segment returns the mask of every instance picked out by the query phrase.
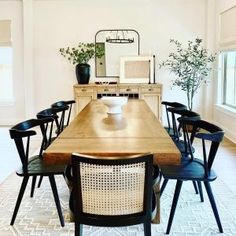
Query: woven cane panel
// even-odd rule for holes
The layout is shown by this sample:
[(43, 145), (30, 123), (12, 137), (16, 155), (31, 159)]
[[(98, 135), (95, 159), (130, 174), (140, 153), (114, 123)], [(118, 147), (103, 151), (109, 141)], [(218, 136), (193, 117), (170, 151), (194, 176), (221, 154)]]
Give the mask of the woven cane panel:
[(144, 181), (145, 183), (145, 163), (140, 163), (125, 165), (109, 165), (109, 166), (89, 164), (85, 163), (80, 163), (81, 178), (82, 196), (83, 208), (83, 212), (92, 214), (103, 215), (122, 215), (136, 213), (143, 211)]

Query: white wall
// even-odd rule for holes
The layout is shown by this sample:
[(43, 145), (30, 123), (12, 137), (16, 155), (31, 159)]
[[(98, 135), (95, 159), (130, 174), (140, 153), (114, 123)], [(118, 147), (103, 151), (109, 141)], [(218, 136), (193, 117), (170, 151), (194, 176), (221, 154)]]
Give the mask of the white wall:
[[(36, 93), (36, 109), (39, 110), (47, 106), (58, 99), (68, 99), (73, 97), (72, 87), (76, 80), (74, 70), (74, 66), (70, 65), (58, 52), (59, 47), (72, 46), (81, 41), (90, 42), (94, 41), (94, 37), (96, 32), (101, 29), (130, 28), (136, 29), (140, 34), (142, 54), (155, 53), (159, 61), (166, 59), (169, 52), (169, 39), (174, 38), (184, 42), (197, 37), (205, 38), (205, 1), (203, 0), (142, 0), (121, 0), (117, 1), (103, 0), (97, 1), (89, 0), (73, 1), (69, 0), (51, 1), (36, 0), (33, 5), (34, 13), (34, 76), (37, 90)], [(181, 102), (186, 103), (185, 94), (177, 88), (170, 90), (170, 82), (172, 77), (166, 69), (161, 70), (157, 69), (157, 81), (163, 84), (163, 99), (174, 100)], [(195, 108), (200, 111), (200, 93), (195, 99)], [(92, 66), (92, 78), (94, 75), (94, 69)]]
[(12, 36), (13, 58), (13, 75), (14, 97), (15, 101), (14, 105), (10, 106), (0, 106), (0, 124), (13, 124), (17, 122), (25, 117), (24, 94), (23, 66), (23, 39), (22, 16), (22, 2), (18, 0), (14, 0), (10, 1), (6, 0), (2, 0), (0, 3), (0, 20), (9, 19), (12, 21)]
[[(142, 54), (154, 53), (159, 62), (167, 58), (170, 49), (169, 39), (173, 38), (183, 42), (200, 37), (206, 40), (206, 9), (207, 5), (205, 0), (121, 0), (117, 1), (105, 0), (93, 1), (95, 0), (26, 0), (32, 2), (32, 22), (33, 28), (32, 32), (33, 40), (32, 61), (29, 65), (30, 75), (33, 71), (34, 91), (34, 98), (35, 102), (32, 109), (36, 112), (47, 107), (52, 103), (61, 99), (69, 99), (73, 98), (73, 86), (76, 82), (74, 67), (64, 58), (60, 55), (58, 51), (60, 47), (72, 46), (80, 42), (93, 42), (96, 32), (101, 29), (130, 28), (136, 29), (140, 34)], [(24, 110), (24, 94), (22, 74), (22, 60), (18, 59), (22, 56), (22, 35), (22, 3), (20, 0), (16, 1), (6, 1), (0, 1), (0, 17), (7, 13), (17, 25), (13, 26), (18, 38), (17, 45), (19, 46), (15, 58), (17, 64), (16, 69), (18, 73), (14, 73), (14, 82), (19, 94), (17, 97), (17, 107), (7, 108), (9, 113), (16, 118), (20, 119), (24, 116), (20, 111)], [(174, 75), (170, 75), (168, 70), (156, 68), (156, 72), (157, 82), (163, 84), (163, 100), (175, 100), (186, 104), (186, 94), (177, 88), (170, 89), (171, 80)], [(194, 109), (202, 114), (203, 110), (201, 96), (203, 92), (199, 92), (194, 101)], [(0, 123), (6, 112), (1, 106), (0, 111)], [(92, 70), (92, 82), (94, 75), (94, 62), (91, 60)], [(28, 29), (26, 36), (31, 34)], [(27, 75), (27, 71), (24, 71), (24, 75)], [(24, 15), (24, 19), (27, 19), (28, 17)], [(26, 104), (29, 104), (26, 98)], [(27, 11), (23, 14), (28, 14)]]
[[(221, 100), (220, 96), (221, 92), (220, 91), (220, 87), (216, 85), (215, 87), (215, 91), (214, 95), (215, 99), (215, 103), (213, 107), (214, 111), (214, 115), (213, 118), (214, 122), (220, 126), (225, 130), (226, 134), (226, 136), (232, 140), (232, 141), (236, 142), (236, 128), (235, 124), (236, 120), (236, 116), (235, 111), (232, 110), (220, 105)], [(228, 1), (223, 0), (219, 0), (217, 1), (216, 18), (216, 29), (218, 36), (216, 39), (216, 47), (220, 48), (219, 47), (219, 21), (220, 13), (236, 5), (236, 0), (226, 0)], [(232, 22), (233, 25), (236, 22)]]

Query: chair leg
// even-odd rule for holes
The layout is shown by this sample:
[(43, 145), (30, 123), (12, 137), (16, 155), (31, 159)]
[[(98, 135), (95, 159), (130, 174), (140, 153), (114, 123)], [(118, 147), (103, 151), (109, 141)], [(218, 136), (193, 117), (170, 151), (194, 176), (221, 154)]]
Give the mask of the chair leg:
[(63, 217), (60, 203), (57, 189), (55, 179), (53, 175), (50, 175), (49, 177), (50, 183), (52, 190), (54, 198), (58, 213), (60, 221), (62, 227), (64, 227), (65, 223), (64, 225), (64, 217)]
[(210, 183), (205, 181), (204, 184), (209, 198), (212, 208), (217, 224), (220, 232), (223, 233), (223, 230), (220, 219), (216, 205), (212, 191), (210, 184)]
[(151, 236), (151, 221), (147, 221), (145, 222), (144, 223), (144, 236)]
[(25, 190), (26, 187), (28, 182), (29, 176), (25, 176), (23, 179), (20, 190), (18, 196), (17, 200), (13, 214), (10, 225), (13, 225), (19, 209), (21, 201), (23, 197)]
[(34, 194), (35, 186), (36, 181), (37, 177), (38, 176), (33, 176), (32, 179), (31, 192), (30, 197), (32, 198)]
[(201, 181), (197, 181), (198, 188), (199, 190), (200, 198), (201, 202), (204, 202), (203, 192), (202, 189)]
[(83, 229), (83, 225), (78, 223), (76, 224), (75, 222), (75, 236), (82, 236)]
[(192, 181), (194, 188), (196, 194), (200, 193), (198, 192), (198, 188), (196, 182), (197, 181)]
[(175, 186), (175, 191), (172, 204), (171, 209), (170, 215), (169, 218), (167, 227), (166, 234), (169, 234), (170, 232), (171, 227), (175, 212), (178, 201), (179, 196), (181, 189), (183, 181), (179, 180), (177, 180), (176, 187)]
[(163, 184), (162, 182), (160, 193), (160, 197), (161, 197), (164, 190), (168, 182), (168, 179), (164, 179)]
[(36, 187), (40, 188), (43, 178), (43, 176), (40, 176), (39, 183), (38, 181), (38, 186)]

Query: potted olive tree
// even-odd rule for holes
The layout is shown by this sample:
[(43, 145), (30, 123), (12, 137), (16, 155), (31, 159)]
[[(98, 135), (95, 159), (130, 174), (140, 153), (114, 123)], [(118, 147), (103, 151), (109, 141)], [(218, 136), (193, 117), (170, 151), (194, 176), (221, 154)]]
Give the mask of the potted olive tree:
[(88, 64), (89, 60), (95, 57), (101, 58), (104, 54), (104, 51), (102, 47), (96, 46), (96, 51), (95, 48), (95, 44), (93, 43), (80, 43), (75, 47), (69, 48), (71, 47), (64, 48), (60, 48), (59, 50), (60, 54), (69, 60), (69, 62), (76, 66), (75, 69), (76, 73), (76, 77), (79, 84), (87, 84), (89, 83), (90, 75), (90, 65)]
[(170, 69), (170, 72), (174, 73), (176, 76), (172, 83), (175, 86), (179, 86), (182, 90), (186, 92), (189, 110), (192, 110), (193, 104), (193, 100), (194, 96), (203, 83), (208, 83), (208, 76), (212, 68), (212, 63), (215, 59), (215, 55), (208, 55), (207, 51), (202, 45), (203, 39), (197, 38), (193, 41), (188, 41), (188, 47), (183, 47), (181, 43), (177, 40), (171, 39), (169, 43), (174, 43), (176, 47), (176, 52), (169, 53), (169, 58), (161, 63), (160, 66), (164, 66)]

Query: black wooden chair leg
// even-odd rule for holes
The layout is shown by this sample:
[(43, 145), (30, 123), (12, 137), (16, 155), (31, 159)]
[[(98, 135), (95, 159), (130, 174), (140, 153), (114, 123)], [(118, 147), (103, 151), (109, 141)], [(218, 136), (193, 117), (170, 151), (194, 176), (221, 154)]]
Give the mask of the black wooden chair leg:
[(144, 225), (144, 236), (151, 236), (151, 222), (149, 221), (150, 222), (145, 222)]
[(33, 176), (32, 179), (31, 192), (30, 197), (32, 198), (34, 194), (35, 186), (36, 181), (37, 177), (38, 176)]
[(203, 192), (202, 189), (201, 181), (197, 181), (198, 188), (199, 190), (200, 198), (201, 202), (204, 202)]
[(26, 187), (28, 182), (29, 176), (25, 176), (27, 177), (24, 177), (22, 182), (20, 190), (18, 196), (17, 200), (13, 214), (10, 225), (13, 225), (19, 209), (21, 202), (22, 199), (24, 194), (25, 190)]
[(43, 176), (40, 176), (39, 183), (38, 181), (38, 186), (36, 187), (40, 188), (43, 178)]
[(200, 193), (198, 192), (198, 188), (196, 182), (197, 181), (192, 181), (194, 188), (196, 194)]
[(163, 184), (162, 182), (160, 193), (160, 197), (161, 197), (164, 190), (168, 182), (168, 179), (164, 179)]
[(216, 221), (220, 232), (223, 233), (223, 230), (220, 219), (216, 205), (212, 191), (211, 187), (209, 182), (204, 182), (205, 187), (210, 201), (212, 208), (213, 212), (215, 216)]
[(179, 196), (181, 189), (183, 181), (179, 180), (177, 180), (176, 187), (175, 186), (175, 191), (172, 204), (171, 209), (170, 215), (169, 218), (167, 227), (166, 234), (169, 234), (170, 232), (171, 227), (175, 212), (178, 201)]
[(81, 224), (75, 224), (75, 236), (82, 236), (83, 229), (83, 225)]
[(64, 223), (64, 216), (63, 218), (61, 207), (59, 198), (57, 189), (55, 179), (53, 175), (52, 175), (50, 176), (49, 177), (50, 183), (52, 190), (53, 194), (57, 209), (59, 217), (61, 224), (61, 225), (63, 228), (65, 224)]

